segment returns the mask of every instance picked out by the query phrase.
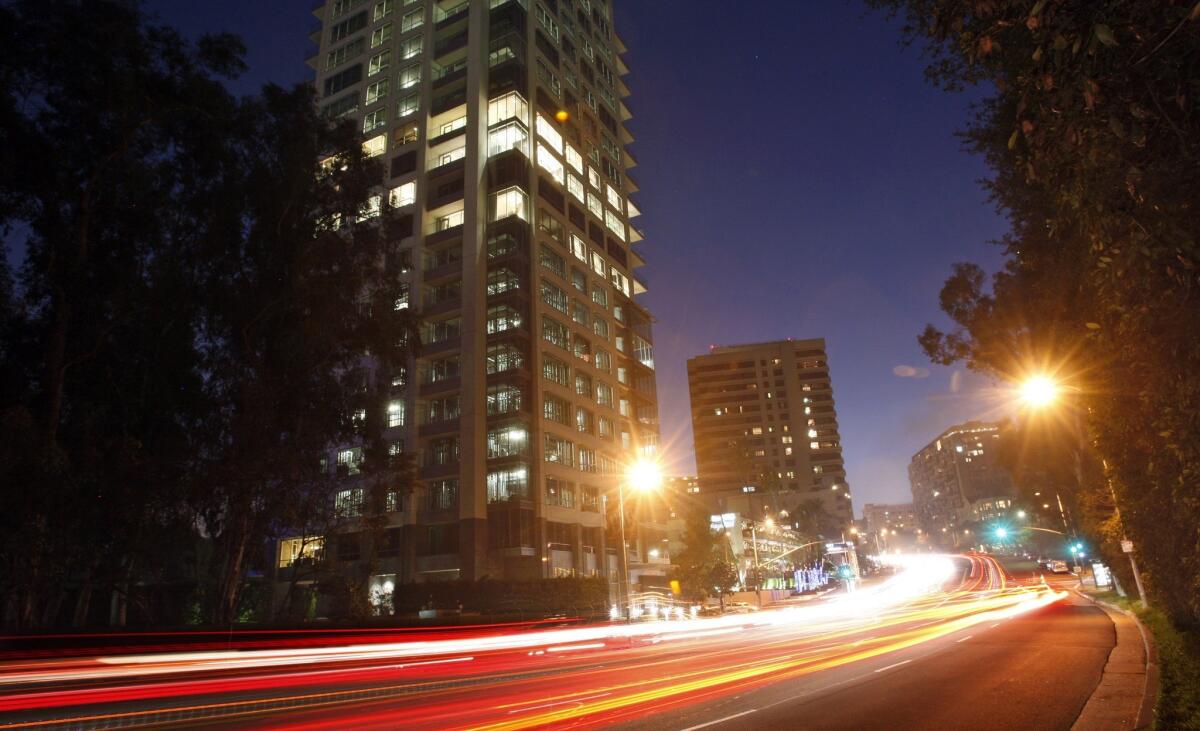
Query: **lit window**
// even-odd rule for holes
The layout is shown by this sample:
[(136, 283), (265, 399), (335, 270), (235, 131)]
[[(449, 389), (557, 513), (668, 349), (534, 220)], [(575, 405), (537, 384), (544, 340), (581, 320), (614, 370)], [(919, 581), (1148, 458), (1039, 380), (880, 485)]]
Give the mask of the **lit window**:
[(392, 23), (388, 23), (373, 30), (371, 38), (371, 47), (374, 48), (390, 41), (392, 37)]
[(379, 194), (368, 197), (366, 204), (360, 214), (360, 219), (366, 220), (375, 218), (380, 215), (382, 198)]
[(463, 225), (464, 221), (464, 211), (460, 209), (440, 217), (436, 219), (435, 226), (436, 231), (443, 231), (455, 227)]
[(374, 75), (387, 69), (390, 64), (390, 50), (384, 50), (371, 58), (368, 65), (368, 75)]
[(419, 107), (419, 94), (411, 94), (400, 99), (397, 109), (397, 113), (398, 117), (403, 117), (415, 113)]
[(599, 196), (589, 191), (587, 194), (587, 206), (590, 212), (600, 220), (604, 220), (604, 210)]
[(467, 121), (465, 116), (463, 116), (441, 125), (440, 134), (445, 135), (457, 130), (465, 127)]
[(536, 132), (539, 137), (546, 140), (555, 151), (561, 154), (563, 147), (563, 138), (548, 120), (539, 113), (536, 116)]
[(579, 237), (574, 234), (570, 234), (570, 247), (573, 254), (577, 259), (586, 262), (587, 260), (587, 248), (583, 241)]
[(585, 201), (585, 194), (582, 180), (576, 176), (569, 173), (566, 176), (566, 186), (569, 193), (582, 203)]
[(604, 278), (606, 274), (606, 265), (602, 255), (595, 251), (591, 251), (591, 265), (594, 272)]
[(622, 211), (622, 199), (616, 188), (609, 184), (606, 184), (606, 190), (607, 200), (609, 204), (618, 211)]
[(597, 171), (594, 167), (589, 167), (587, 171), (589, 183), (593, 188), (600, 189), (601, 184), (599, 175)]
[(582, 155), (573, 147), (569, 144), (565, 144), (565, 157), (568, 164), (574, 169), (582, 175), (584, 172), (584, 164)]
[(423, 36), (417, 35), (405, 41), (401, 46), (401, 58), (406, 60), (414, 57), (420, 54), (423, 49)]
[(423, 9), (419, 9), (404, 15), (402, 19), (402, 31), (405, 32), (422, 26), (424, 21), (424, 13)]
[(622, 241), (626, 241), (625, 228), (624, 223), (618, 214), (609, 209), (604, 210), (605, 215), (604, 219), (607, 228)]
[(449, 164), (465, 157), (465, 145), (445, 152), (438, 156), (435, 167), (440, 167)]
[(512, 149), (518, 149), (526, 154), (526, 142), (528, 134), (525, 128), (521, 123), (514, 120), (490, 130), (488, 134), (488, 156), (495, 156)]
[(488, 108), (488, 122), (490, 126), (509, 119), (516, 119), (524, 123), (528, 117), (528, 105), (525, 99), (517, 92), (511, 92), (489, 101)]
[(416, 182), (409, 182), (394, 188), (389, 191), (389, 205), (394, 208), (399, 208), (411, 205), (416, 201)]
[(386, 123), (386, 109), (378, 109), (364, 115), (363, 124), (363, 132), (368, 133), (385, 125)]
[(537, 154), (537, 162), (539, 166), (550, 174), (551, 178), (560, 184), (564, 184), (564, 168), (561, 162), (540, 142), (536, 146)]
[(810, 449), (815, 450), (819, 448), (819, 443), (815, 441), (811, 441), (813, 442), (810, 442)]
[(398, 78), (399, 87), (403, 89), (410, 88), (418, 84), (421, 79), (421, 68), (419, 64), (415, 64), (402, 69)]
[(387, 411), (387, 419), (388, 427), (396, 427), (403, 426), (405, 421), (405, 413), (404, 402), (400, 401), (393, 401), (388, 404)]
[(365, 104), (370, 105), (379, 101), (386, 97), (388, 90), (389, 80), (385, 78), (367, 86), (365, 97)]
[(383, 154), (386, 150), (386, 135), (379, 135), (369, 139), (363, 143), (363, 153), (368, 157), (374, 157)]
[(497, 221), (510, 216), (515, 216), (523, 220), (528, 220), (528, 199), (524, 191), (514, 186), (498, 192), (492, 196), (492, 214), (491, 221)]

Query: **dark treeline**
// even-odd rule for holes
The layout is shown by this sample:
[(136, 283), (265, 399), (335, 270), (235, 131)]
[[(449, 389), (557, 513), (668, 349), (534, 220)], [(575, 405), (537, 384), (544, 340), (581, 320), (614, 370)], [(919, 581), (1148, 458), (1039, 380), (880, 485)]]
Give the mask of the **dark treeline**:
[[(0, 5), (0, 213), (7, 250), (0, 285), (0, 589), (4, 627), (14, 629), (106, 623), (229, 623), (243, 616), (274, 537), (325, 520), (334, 479), (319, 459), (330, 445), (353, 438), (364, 445), (366, 474), (393, 491), (403, 476), (378, 439), (384, 415), (366, 408), (403, 353), (411, 323), (393, 307), (395, 248), (386, 213), (358, 225), (382, 171), (362, 154), (355, 128), (331, 126), (317, 115), (309, 87), (267, 87), (254, 97), (235, 98), (223, 83), (242, 70), (242, 45), (234, 36), (212, 36), (192, 42), (146, 18), (135, 3), (99, 0), (46, 3), (21, 0)], [(336, 164), (319, 163), (334, 152)]]
[(925, 47), (930, 80), (948, 89), (982, 84), (992, 92), (977, 107), (962, 137), (966, 148), (984, 157), (993, 174), (985, 187), (1012, 227), (1001, 242), (1007, 264), (989, 280), (976, 264), (959, 264), (941, 292), (941, 306), (956, 326), (948, 333), (929, 327), (920, 339), (931, 359), (948, 364), (957, 361), (1011, 383), (1039, 372), (1051, 374), (1067, 388), (1060, 404), (1015, 426), (1020, 476), (1065, 491), (1079, 518), (1125, 586), (1132, 587), (1129, 565), (1118, 544), (1123, 535), (1133, 540), (1151, 599), (1180, 627), (1200, 628), (1200, 283), (1200, 6), (1193, 0), (869, 0), (904, 19), (907, 38)]

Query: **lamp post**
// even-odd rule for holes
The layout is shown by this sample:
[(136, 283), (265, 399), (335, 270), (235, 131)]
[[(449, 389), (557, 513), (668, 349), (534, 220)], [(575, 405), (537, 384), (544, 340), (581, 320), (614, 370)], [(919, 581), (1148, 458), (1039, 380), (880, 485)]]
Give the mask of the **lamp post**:
[[(1019, 385), (1019, 391), (1022, 401), (1031, 408), (1038, 409), (1050, 406), (1058, 400), (1062, 392), (1069, 389), (1046, 375), (1035, 375)], [(1083, 474), (1082, 457), (1085, 444), (1085, 438), (1081, 414), (1078, 408), (1072, 406), (1072, 436), (1075, 441), (1075, 475), (1078, 488), (1083, 486)], [(1113, 506), (1118, 522), (1122, 528), (1122, 550), (1128, 545), (1132, 548), (1125, 534), (1115, 490), (1107, 474), (1107, 464), (1104, 462), (1105, 480), (1113, 500)], [(1128, 550), (1130, 563), (1142, 607), (1148, 606), (1139, 571), (1132, 550)], [(1065, 513), (1060, 496), (1056, 494), (1059, 509), (1064, 521), (1064, 528), (1068, 528)], [(1078, 562), (1075, 548), (1071, 552)], [(1076, 392), (1080, 389), (1070, 388)]]
[(625, 606), (627, 618), (631, 621), (633, 607), (630, 589), (630, 580), (628, 561), (628, 551), (625, 528), (624, 488), (627, 481), (635, 491), (642, 492), (656, 490), (662, 483), (662, 471), (658, 465), (647, 460), (640, 460), (630, 465), (624, 479), (618, 483), (619, 528), (621, 541), (620, 560), (622, 602)]

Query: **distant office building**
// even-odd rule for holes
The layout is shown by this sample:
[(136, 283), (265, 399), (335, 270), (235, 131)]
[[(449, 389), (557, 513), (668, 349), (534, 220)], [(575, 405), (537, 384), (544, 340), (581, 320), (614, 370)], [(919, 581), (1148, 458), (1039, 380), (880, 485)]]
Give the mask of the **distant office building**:
[(863, 506), (864, 523), (866, 531), (870, 533), (878, 532), (884, 529), (909, 532), (916, 532), (917, 522), (913, 503), (895, 504), (876, 504), (868, 503)]
[(985, 521), (1002, 516), (1013, 504), (1015, 489), (1010, 474), (996, 460), (1000, 436), (999, 425), (991, 423), (970, 422), (951, 427), (914, 455), (909, 467), (909, 476), (917, 519), (923, 529), (933, 534), (948, 533), (972, 522)]
[(709, 504), (713, 512), (760, 516), (784, 510), (791, 512), (816, 499), (827, 513), (829, 527), (845, 528), (852, 520), (852, 507), (844, 466), (824, 339), (807, 339), (712, 347), (709, 353), (690, 359), (687, 366), (700, 494)]

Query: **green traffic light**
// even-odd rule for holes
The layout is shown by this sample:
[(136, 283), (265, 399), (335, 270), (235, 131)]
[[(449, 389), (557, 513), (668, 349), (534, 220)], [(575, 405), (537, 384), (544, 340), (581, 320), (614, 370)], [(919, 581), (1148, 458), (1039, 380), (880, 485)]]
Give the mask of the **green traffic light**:
[(997, 538), (1003, 539), (1007, 537), (1008, 533), (1007, 529), (1003, 527), (999, 527), (995, 529), (995, 534)]

